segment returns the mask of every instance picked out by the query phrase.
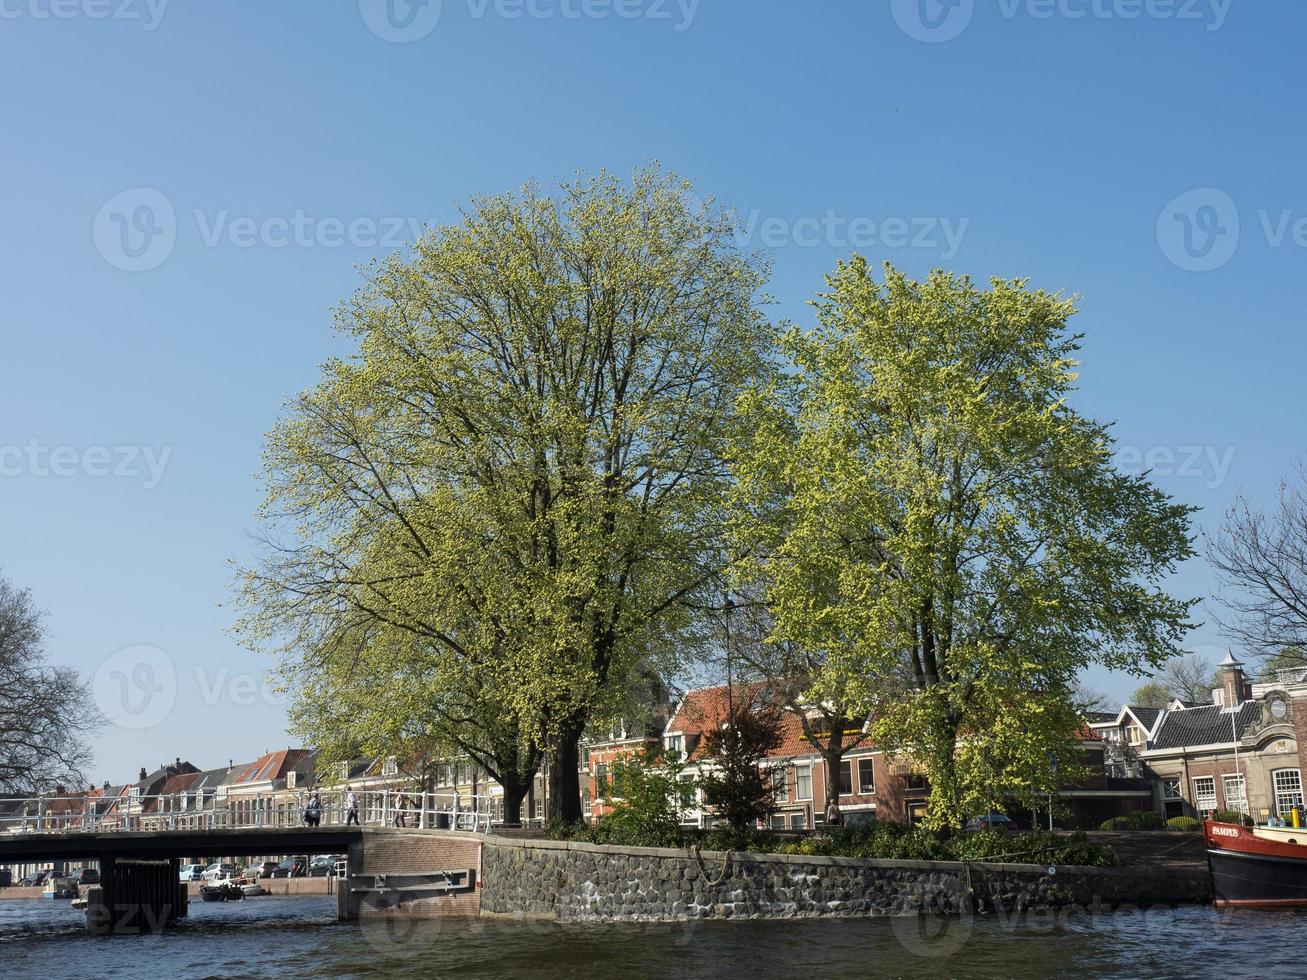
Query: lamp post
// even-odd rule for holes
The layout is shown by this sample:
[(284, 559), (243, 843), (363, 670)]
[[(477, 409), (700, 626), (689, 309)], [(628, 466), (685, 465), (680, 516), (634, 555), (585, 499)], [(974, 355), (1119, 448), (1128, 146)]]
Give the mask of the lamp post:
[(733, 679), (732, 662), (731, 619), (736, 605), (728, 594), (723, 601), (725, 645), (725, 653), (727, 680), (728, 719), (734, 719), (733, 702)]

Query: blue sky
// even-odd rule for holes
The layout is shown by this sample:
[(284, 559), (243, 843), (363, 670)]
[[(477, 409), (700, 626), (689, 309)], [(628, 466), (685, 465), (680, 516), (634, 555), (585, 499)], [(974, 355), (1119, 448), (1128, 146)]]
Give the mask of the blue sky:
[[(1240, 488), (1263, 500), (1304, 445), (1297, 425), (1305, 342), (1297, 284), (1307, 252), (1300, 58), (1307, 7), (1225, 0), (912, 0), (796, 4), (779, 0), (452, 0), (417, 8), (398, 0), (207, 0), (0, 0), (1, 267), (5, 270), (0, 399), (0, 567), (49, 609), (50, 655), (96, 676), (102, 697), (139, 681), (158, 696), (101, 733), (95, 776), (117, 780), (179, 754), (206, 768), (284, 744), (283, 709), (257, 687), (269, 664), (227, 637), (229, 562), (250, 555), (261, 441), (286, 398), (314, 381), (320, 361), (343, 348), (330, 331), (330, 309), (360, 282), (356, 266), (400, 246), (415, 225), (451, 219), (468, 196), (657, 158), (733, 206), (774, 260), (775, 315), (810, 321), (805, 304), (836, 259), (854, 249), (921, 273), (938, 264), (979, 276), (1020, 276), (1085, 298), (1075, 326), (1086, 333), (1080, 408), (1117, 423), (1125, 466), (1153, 462), (1161, 484), (1212, 523)], [(1208, 595), (1213, 578), (1200, 560), (1175, 577), (1178, 593)], [(1137, 682), (1098, 675), (1097, 685), (1123, 697)], [(1191, 639), (1208, 654), (1222, 639), (1209, 625)]]

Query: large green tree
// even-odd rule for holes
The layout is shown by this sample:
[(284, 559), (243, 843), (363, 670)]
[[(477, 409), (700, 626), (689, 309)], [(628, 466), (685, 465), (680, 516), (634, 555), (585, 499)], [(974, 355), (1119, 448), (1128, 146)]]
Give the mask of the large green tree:
[(475, 201), (461, 223), (428, 233), (409, 254), (382, 263), (337, 319), (358, 353), (326, 365), (321, 383), (303, 395), (269, 438), (265, 515), (279, 542), (245, 578), (246, 628), (255, 643), (273, 640), (289, 651), (319, 650), (327, 637), (381, 628), (409, 634), (433, 677), (467, 670), (549, 761), (551, 816), (579, 819), (578, 742), (589, 721), (618, 712), (632, 678), (699, 643), (700, 628), (693, 610), (722, 569), (723, 498), (730, 475), (723, 459), (739, 393), (757, 372), (765, 325), (754, 306), (765, 270), (734, 247), (730, 223), (711, 207), (695, 205), (687, 182), (650, 167), (624, 181), (607, 174), (580, 178), (548, 196), (535, 189)]
[(1071, 757), (1077, 723), (1070, 697), (1079, 671), (1092, 664), (1149, 673), (1175, 654), (1192, 604), (1168, 596), (1160, 581), (1190, 553), (1189, 513), (1146, 480), (1115, 471), (1109, 429), (1071, 407), (1079, 338), (1066, 330), (1074, 303), (1015, 281), (993, 281), (987, 290), (941, 270), (918, 282), (889, 266), (878, 283), (862, 258), (840, 263), (816, 305), (820, 325), (810, 333), (789, 330), (780, 341), (795, 368), (745, 397), (746, 435), (737, 448), (736, 537), (741, 573), (766, 583), (775, 639), (823, 652), (810, 701), (828, 699), (854, 683), (863, 685), (877, 742), (927, 769), (931, 786), (931, 821), (944, 828), (1007, 797), (1051, 788)]

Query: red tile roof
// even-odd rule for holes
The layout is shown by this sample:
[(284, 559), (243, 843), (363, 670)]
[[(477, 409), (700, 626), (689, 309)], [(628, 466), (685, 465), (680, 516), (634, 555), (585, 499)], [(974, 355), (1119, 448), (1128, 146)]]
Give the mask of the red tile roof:
[[(670, 733), (701, 734), (723, 724), (728, 714), (727, 686), (722, 685), (688, 691), (666, 729)], [(781, 717), (781, 743), (767, 754), (770, 758), (782, 758), (815, 754), (816, 750), (804, 736), (802, 721), (794, 711), (786, 710)], [(761, 681), (735, 685), (732, 696), (737, 701), (767, 697), (767, 687)], [(855, 735), (846, 733), (845, 748), (865, 748), (868, 743), (859, 730)], [(687, 754), (692, 762), (701, 752), (702, 740)]]
[(284, 778), (287, 772), (306, 756), (309, 750), (288, 748), (266, 753), (248, 767), (233, 783), (240, 784), (274, 780)]

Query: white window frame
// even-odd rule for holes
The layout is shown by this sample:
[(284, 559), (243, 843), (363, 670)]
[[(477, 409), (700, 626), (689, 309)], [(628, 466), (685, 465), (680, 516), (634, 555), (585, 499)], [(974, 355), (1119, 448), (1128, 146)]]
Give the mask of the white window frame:
[[(875, 761), (873, 756), (863, 756), (856, 759), (857, 787), (857, 791), (859, 795), (874, 795), (875, 791)], [(862, 765), (865, 761), (871, 768), (871, 779), (865, 784), (862, 779)]]
[[(1246, 779), (1242, 773), (1223, 773), (1221, 780), (1222, 797), (1225, 809), (1242, 813), (1247, 812)], [(1231, 786), (1237, 784), (1238, 788), (1237, 794), (1231, 794)]]
[(1301, 770), (1286, 768), (1272, 771), (1272, 786), (1275, 804), (1275, 811), (1278, 816), (1286, 817), (1295, 804), (1300, 810), (1304, 803), (1301, 774)]
[[(1195, 809), (1201, 814), (1214, 812), (1217, 808), (1216, 784), (1214, 776), (1197, 776), (1191, 778), (1191, 788), (1193, 795), (1192, 803)], [(1210, 784), (1210, 793), (1200, 792), (1199, 787), (1200, 782)]]
[(788, 801), (788, 791), (787, 776), (785, 768), (778, 766), (771, 771), (771, 782), (773, 794), (773, 801), (777, 803), (783, 803)]
[(856, 780), (857, 778), (855, 765), (855, 761), (851, 758), (843, 758), (840, 762), (839, 770), (833, 775), (841, 795), (846, 795), (842, 785), (843, 779), (843, 769), (847, 764), (849, 771), (849, 778), (847, 795), (853, 795), (857, 793), (858, 789)]
[[(1181, 790), (1182, 782), (1179, 777), (1167, 777), (1162, 780), (1161, 787), (1162, 799), (1165, 801), (1183, 801), (1183, 795)], [(1169, 791), (1173, 785), (1173, 791)]]
[[(795, 773), (795, 799), (798, 801), (810, 801), (813, 799), (812, 792), (813, 788), (812, 783), (812, 766), (810, 765), (797, 765), (794, 767)], [(803, 782), (806, 777), (807, 783), (807, 796), (803, 795)]]

